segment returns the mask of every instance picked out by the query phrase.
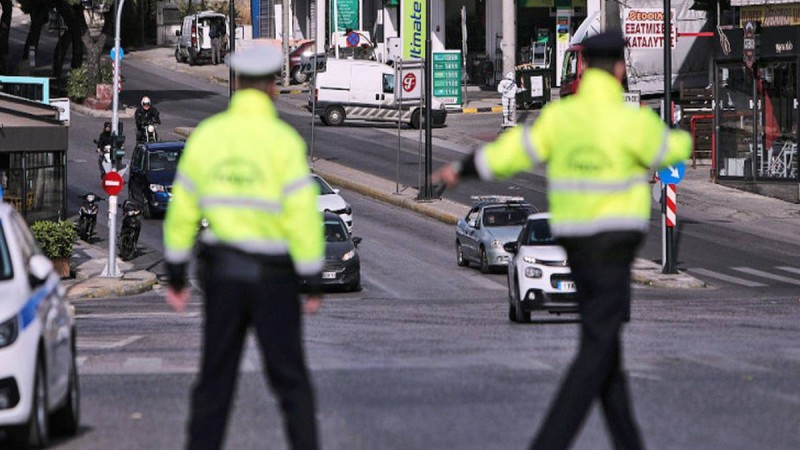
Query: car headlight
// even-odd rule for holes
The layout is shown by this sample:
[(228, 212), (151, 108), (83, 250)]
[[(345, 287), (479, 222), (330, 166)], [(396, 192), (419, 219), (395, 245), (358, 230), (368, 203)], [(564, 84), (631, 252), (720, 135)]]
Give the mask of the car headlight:
[(350, 250), (350, 251), (344, 254), (341, 259), (343, 260), (341, 261), (347, 261), (351, 259), (355, 256), (355, 250)]
[(163, 185), (157, 184), (150, 184), (150, 186), (149, 187), (152, 192), (165, 192), (165, 188)]
[(537, 263), (537, 259), (535, 257), (531, 256), (524, 256), (523, 259), (524, 262), (530, 264), (535, 264)]
[(347, 215), (351, 215), (352, 213), (351, 205), (347, 204), (345, 210), (344, 208), (344, 213)]
[(147, 130), (149, 133), (153, 133), (155, 130), (154, 124), (153, 126), (152, 124), (147, 126)]
[(526, 267), (525, 270), (525, 276), (528, 278), (541, 278), (542, 276), (542, 272), (540, 268), (536, 267)]
[(497, 239), (493, 240), (492, 239), (491, 245), (492, 247), (497, 248), (502, 248), (503, 246), (503, 242)]
[(11, 345), (16, 339), (18, 332), (18, 315), (16, 315), (0, 325), (0, 348), (2, 348)]

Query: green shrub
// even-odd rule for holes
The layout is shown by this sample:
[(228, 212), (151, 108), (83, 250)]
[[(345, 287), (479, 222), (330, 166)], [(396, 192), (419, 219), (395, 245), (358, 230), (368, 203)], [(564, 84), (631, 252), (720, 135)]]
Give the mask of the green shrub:
[(67, 220), (61, 221), (36, 221), (30, 227), (36, 241), (46, 256), (52, 259), (63, 258), (69, 257), (72, 253), (74, 244), (77, 238), (77, 234), (74, 223)]
[(67, 94), (70, 99), (74, 101), (80, 101), (94, 94), (95, 86), (90, 82), (86, 68), (83, 66), (69, 70), (67, 81)]

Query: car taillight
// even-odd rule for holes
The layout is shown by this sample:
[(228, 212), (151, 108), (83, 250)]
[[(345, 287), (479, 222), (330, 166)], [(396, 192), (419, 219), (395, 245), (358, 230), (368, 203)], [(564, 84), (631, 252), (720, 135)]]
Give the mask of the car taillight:
[(315, 102), (319, 101), (318, 100), (319, 89), (318, 91), (318, 89), (315, 89)]
[(197, 42), (197, 34), (196, 25), (192, 25), (191, 32), (191, 40), (192, 46), (195, 46)]

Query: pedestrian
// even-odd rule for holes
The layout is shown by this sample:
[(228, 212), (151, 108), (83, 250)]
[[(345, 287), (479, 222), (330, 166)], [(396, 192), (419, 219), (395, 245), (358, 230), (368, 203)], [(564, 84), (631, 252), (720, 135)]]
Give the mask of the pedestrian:
[(477, 176), (485, 180), (508, 177), (547, 162), (548, 195), (552, 233), (566, 250), (576, 287), (581, 319), (579, 348), (544, 421), (531, 445), (532, 449), (564, 449), (569, 447), (595, 399), (600, 400), (615, 449), (640, 449), (643, 445), (630, 403), (626, 378), (622, 365), (621, 330), (630, 313), (631, 264), (649, 226), (650, 209), (648, 172), (686, 159), (690, 156), (691, 138), (685, 131), (668, 130), (653, 110), (632, 108), (623, 103), (622, 80), (625, 74), (624, 39), (619, 32), (607, 32), (584, 40), (582, 52), (589, 64), (576, 95), (553, 103), (544, 108), (532, 127), (520, 126), (513, 128), (462, 161), (450, 164), (434, 172), (433, 181), (454, 185), (462, 177)]
[(211, 60), (213, 65), (221, 64), (221, 47), (222, 39), (225, 33), (225, 28), (222, 20), (218, 20), (211, 23), (209, 32), (209, 36), (211, 39)]
[[(263, 356), (266, 376), (279, 401), (288, 440), (292, 449), (317, 449), (318, 443), (314, 396), (302, 345), (301, 308), (298, 292), (302, 282), (309, 291), (303, 310), (309, 314), (317, 311), (321, 303), (321, 271), (324, 259), (324, 234), (322, 217), (317, 208), (318, 187), (310, 176), (304, 140), (293, 128), (278, 117), (273, 101), (276, 91), (275, 81), (282, 64), (282, 53), (271, 45), (260, 45), (233, 54), (228, 63), (236, 74), (236, 91), (227, 110), (202, 121), (188, 139), (181, 157), (164, 226), (165, 257), (169, 283), (165, 299), (177, 311), (184, 311), (190, 295), (187, 279), (187, 267), (196, 237), (198, 241), (198, 277), (205, 293), (201, 367), (198, 381), (193, 385), (187, 449), (218, 449), (222, 444), (246, 333), (252, 325)], [(207, 219), (209, 227), (197, 238), (200, 220)]]
[(501, 128), (507, 128), (516, 125), (516, 94), (524, 90), (517, 85), (514, 72), (508, 72), (498, 84), (497, 91), (501, 94), (502, 114), (502, 119)]

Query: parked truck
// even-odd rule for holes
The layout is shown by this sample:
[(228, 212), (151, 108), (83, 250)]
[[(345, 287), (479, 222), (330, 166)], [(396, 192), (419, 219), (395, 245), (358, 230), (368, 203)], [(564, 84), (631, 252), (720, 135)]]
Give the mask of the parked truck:
[[(636, 6), (619, 6), (620, 26), (626, 41), (625, 57), (626, 67), (625, 87), (628, 92), (638, 92), (642, 97), (664, 95), (664, 18), (662, 1), (643, 0), (635, 3)], [(707, 87), (710, 83), (709, 78), (710, 59), (713, 52), (711, 28), (706, 11), (691, 10), (694, 1), (672, 1), (673, 18), (671, 30), (672, 52), (672, 91), (678, 91), (680, 87), (691, 88)], [(578, 29), (571, 41), (571, 45), (565, 53), (561, 82), (560, 96), (567, 96), (576, 92), (585, 66), (580, 43), (583, 39), (596, 33), (599, 29), (599, 14), (592, 14)]]

